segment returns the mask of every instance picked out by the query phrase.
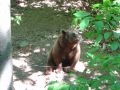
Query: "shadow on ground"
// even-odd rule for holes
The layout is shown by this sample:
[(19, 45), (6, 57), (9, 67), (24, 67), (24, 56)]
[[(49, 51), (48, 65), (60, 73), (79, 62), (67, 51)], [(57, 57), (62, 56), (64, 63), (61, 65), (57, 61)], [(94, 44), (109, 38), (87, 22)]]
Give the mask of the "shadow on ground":
[[(28, 2), (25, 0), (19, 0), (18, 6), (14, 5), (16, 4), (14, 3), (11, 4), (15, 7), (12, 8), (12, 15), (15, 16), (22, 16), (22, 19), (19, 25), (12, 21), (12, 30), (13, 50), (13, 66), (14, 72), (13, 70), (14, 75), (13, 78), (15, 90), (46, 90), (47, 88), (45, 87), (46, 85), (45, 79), (44, 72), (46, 68), (47, 61), (47, 57), (51, 47), (52, 47), (53, 43), (57, 37), (61, 30), (65, 30), (71, 26), (72, 18), (71, 12), (74, 12), (74, 9), (78, 8), (81, 9), (87, 9), (88, 4), (84, 1), (80, 0), (66, 0), (68, 1), (60, 0), (57, 1), (53, 0), (40, 0), (32, 2)], [(84, 50), (82, 50), (82, 54), (81, 56), (83, 57)], [(17, 7), (20, 6), (22, 7)]]
[[(60, 13), (62, 12), (55, 11), (51, 8), (47, 7), (43, 8), (17, 8), (17, 9), (22, 15), (22, 20), (20, 25), (15, 24), (17, 23), (12, 22), (12, 32), (13, 50), (13, 64), (14, 72), (13, 70), (14, 76), (13, 78), (14, 82), (14, 86), (16, 90), (38, 90), (37, 88), (41, 88), (39, 84), (36, 89), (35, 87), (37, 82), (44, 82), (43, 77), (44, 77), (43, 72), (45, 70), (47, 61), (47, 57), (50, 49), (53, 44), (53, 43), (57, 37), (57, 36), (62, 29), (65, 29), (69, 27), (71, 23), (71, 17), (66, 14)], [(38, 78), (41, 79), (39, 78), (43, 79), (39, 81)], [(18, 87), (23, 87), (22, 89)], [(43, 90), (45, 89), (40, 89)], [(34, 89), (33, 88), (34, 86)]]

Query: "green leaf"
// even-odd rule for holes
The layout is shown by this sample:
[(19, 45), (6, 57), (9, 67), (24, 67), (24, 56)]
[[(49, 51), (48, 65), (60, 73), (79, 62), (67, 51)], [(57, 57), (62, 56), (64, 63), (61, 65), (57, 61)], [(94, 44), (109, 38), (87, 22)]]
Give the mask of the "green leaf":
[(107, 40), (112, 34), (112, 32), (108, 32), (104, 33), (104, 39)]
[(87, 56), (93, 59), (95, 58), (95, 55), (91, 53), (87, 52)]
[(79, 77), (76, 81), (77, 81), (82, 84), (86, 84), (88, 80), (87, 79), (83, 77)]
[(97, 79), (93, 79), (95, 80), (92, 80), (91, 84), (93, 85), (90, 86), (96, 90), (100, 90), (98, 89), (100, 85), (101, 87), (101, 81)]
[(88, 86), (80, 86), (79, 89), (76, 90), (88, 90)]
[(82, 31), (86, 29), (89, 25), (90, 17), (88, 17), (84, 18), (83, 20), (81, 20), (80, 24), (80, 28)]
[(90, 38), (88, 39), (92, 39), (97, 36), (97, 33), (95, 31), (89, 30), (90, 31), (85, 33), (85, 37)]
[(111, 58), (107, 58), (103, 60), (105, 61), (102, 62), (102, 64), (104, 67), (108, 67), (109, 65), (109, 61), (110, 63)]
[(116, 29), (117, 25), (117, 22), (112, 20), (110, 23), (112, 24), (112, 27), (113, 25)]
[(101, 34), (99, 34), (95, 42), (95, 45), (99, 46), (97, 45), (102, 41), (103, 37)]
[(95, 24), (95, 28), (98, 33), (101, 33), (103, 29), (104, 25), (104, 22), (102, 21), (96, 21)]
[(102, 5), (98, 3), (93, 5), (92, 6), (93, 9), (100, 8), (101, 6)]
[(103, 15), (96, 15), (95, 19), (98, 20), (102, 20), (103, 19)]
[(93, 53), (98, 51), (99, 49), (99, 47), (94, 47), (87, 52), (92, 53)]
[(70, 89), (68, 90), (81, 90), (80, 87), (81, 86), (75, 85), (70, 85)]
[(112, 85), (111, 86), (111, 90), (119, 90), (120, 89), (120, 85), (119, 81), (117, 82)]
[(19, 21), (21, 21), (21, 19), (22, 21), (21, 16), (15, 16), (15, 18)]
[(110, 6), (111, 5), (111, 1), (109, 0), (103, 0), (103, 5), (106, 6)]
[(118, 15), (114, 15), (113, 17), (115, 21), (119, 21), (120, 19), (120, 18), (119, 14), (117, 12)]
[(77, 11), (77, 12), (73, 14), (76, 18), (80, 18), (80, 19), (89, 15), (91, 15), (87, 12), (83, 11)]
[(69, 90), (70, 87), (71, 86), (65, 83), (59, 82), (55, 82), (48, 85), (48, 90)]
[(74, 18), (72, 22), (73, 23), (71, 24), (76, 26), (78, 23), (79, 19), (78, 18)]
[(108, 23), (104, 25), (104, 27), (106, 30), (110, 30), (112, 28), (110, 28)]
[(61, 90), (69, 90), (70, 86), (66, 84), (63, 84), (60, 89)]
[(113, 51), (118, 49), (119, 47), (119, 42), (115, 41), (117, 42), (112, 42), (110, 46), (111, 46), (111, 48)]
[(20, 21), (17, 20), (16, 22), (19, 26), (20, 25)]

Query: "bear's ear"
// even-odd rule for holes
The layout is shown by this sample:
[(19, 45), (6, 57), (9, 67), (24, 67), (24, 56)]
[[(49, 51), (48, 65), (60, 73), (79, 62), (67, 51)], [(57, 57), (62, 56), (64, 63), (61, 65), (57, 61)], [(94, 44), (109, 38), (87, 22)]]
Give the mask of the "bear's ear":
[(62, 34), (65, 35), (66, 35), (66, 31), (62, 30)]

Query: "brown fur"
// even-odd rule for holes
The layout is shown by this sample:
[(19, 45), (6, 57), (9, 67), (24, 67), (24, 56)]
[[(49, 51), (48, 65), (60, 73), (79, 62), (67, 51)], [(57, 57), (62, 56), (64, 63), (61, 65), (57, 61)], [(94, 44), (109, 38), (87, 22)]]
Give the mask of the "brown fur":
[(77, 31), (62, 31), (62, 32), (59, 36), (52, 48), (49, 55), (48, 60), (48, 65), (52, 67), (49, 68), (49, 70), (53, 70), (57, 68), (70, 66), (70, 69), (74, 70), (74, 68), (77, 62), (79, 61), (80, 57), (80, 53), (81, 53), (80, 49), (80, 45), (79, 43), (80, 39), (80, 35), (77, 35), (79, 34), (75, 32)]

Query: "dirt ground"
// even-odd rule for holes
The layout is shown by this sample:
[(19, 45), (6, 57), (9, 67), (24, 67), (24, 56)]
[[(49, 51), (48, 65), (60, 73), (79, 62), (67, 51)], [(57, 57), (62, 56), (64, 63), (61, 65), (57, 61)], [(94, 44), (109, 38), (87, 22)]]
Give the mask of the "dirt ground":
[(65, 30), (67, 28), (71, 25), (71, 21), (72, 19), (71, 15), (61, 12), (56, 11), (52, 8), (47, 7), (45, 8), (40, 8), (36, 9), (32, 8), (17, 8), (17, 10), (22, 16), (22, 20), (20, 24), (21, 25), (18, 25), (14, 22), (12, 22), (12, 34), (13, 52), (13, 75), (13, 82), (15, 90), (45, 90), (47, 89), (46, 85), (46, 81), (45, 79), (46, 77), (43, 72), (45, 71), (47, 61), (47, 57), (51, 47), (52, 47), (53, 43), (57, 37), (61, 30)]
[[(54, 73), (49, 76), (44, 75), (44, 72), (47, 66), (47, 58), (50, 50), (53, 44), (61, 30), (65, 30), (70, 27), (72, 22), (73, 16), (72, 14), (74, 11), (73, 7), (79, 9), (87, 9), (88, 3), (85, 3), (84, 0), (16, 0), (21, 2), (22, 3), (18, 5), (22, 7), (18, 7), (16, 6), (13, 8), (11, 8), (11, 14), (13, 15), (21, 16), (22, 18), (20, 22), (20, 25), (16, 24), (16, 22), (12, 21), (12, 37), (13, 53), (12, 51), (13, 59), (13, 85), (15, 90), (48, 90), (48, 82), (51, 81), (57, 81), (64, 82), (64, 80), (70, 80), (70, 77), (62, 72), (58, 74)], [(86, 44), (81, 43), (81, 55), (79, 68), (82, 72), (85, 68), (88, 68), (84, 66), (87, 65), (87, 61), (85, 53), (86, 53), (89, 48), (88, 48), (87, 44), (91, 43), (91, 41), (85, 41), (84, 37), (83, 36), (83, 41), (87, 43)], [(17, 3), (15, 1), (15, 3), (11, 2), (13, 5)], [(30, 5), (26, 3), (30, 3), (32, 5)], [(18, 16), (17, 19), (21, 19)], [(49, 78), (48, 80), (47, 82), (47, 78)], [(71, 12), (68, 11), (71, 10)], [(25, 1), (24, 3), (22, 2)], [(74, 79), (76, 78), (71, 78)]]

